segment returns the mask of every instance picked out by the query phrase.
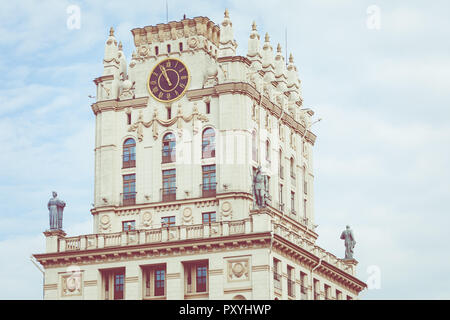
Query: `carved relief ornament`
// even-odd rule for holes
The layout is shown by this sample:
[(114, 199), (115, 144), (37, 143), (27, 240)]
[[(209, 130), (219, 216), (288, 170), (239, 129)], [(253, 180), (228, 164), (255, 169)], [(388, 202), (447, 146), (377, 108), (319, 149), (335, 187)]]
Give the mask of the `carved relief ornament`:
[(194, 136), (198, 132), (198, 128), (196, 128), (196, 122), (198, 121), (205, 122), (209, 121), (207, 117), (199, 112), (196, 104), (194, 104), (192, 113), (188, 116), (184, 116), (182, 113), (181, 105), (178, 106), (178, 111), (176, 116), (171, 119), (167, 120), (159, 119), (156, 110), (154, 110), (153, 119), (145, 123), (143, 119), (142, 111), (140, 111), (137, 121), (133, 124), (132, 124), (128, 130), (130, 132), (137, 131), (138, 140), (141, 142), (143, 139), (143, 127), (149, 128), (152, 127), (153, 131), (153, 137), (155, 141), (158, 137), (158, 125), (165, 127), (169, 127), (177, 123), (177, 127), (181, 132), (182, 128), (182, 121), (187, 123), (192, 121), (193, 131)]

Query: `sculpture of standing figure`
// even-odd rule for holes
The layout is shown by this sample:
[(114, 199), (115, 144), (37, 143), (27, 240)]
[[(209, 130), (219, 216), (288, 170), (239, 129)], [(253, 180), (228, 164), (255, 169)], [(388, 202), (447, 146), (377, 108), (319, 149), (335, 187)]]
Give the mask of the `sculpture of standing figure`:
[(57, 196), (57, 192), (53, 191), (52, 193), (53, 197), (49, 200), (48, 205), (49, 214), (50, 230), (62, 230), (62, 226), (63, 212), (65, 205), (66, 205), (64, 201), (58, 199)]
[(355, 238), (351, 229), (349, 225), (347, 225), (345, 230), (341, 233), (340, 239), (346, 240), (345, 241), (345, 248), (346, 246), (345, 255), (345, 260), (352, 260), (353, 258), (353, 247), (354, 249), (356, 243)]
[(258, 207), (265, 207), (265, 176), (263, 176), (261, 172), (261, 168), (260, 165), (257, 169), (256, 173), (253, 178), (253, 188), (254, 198)]

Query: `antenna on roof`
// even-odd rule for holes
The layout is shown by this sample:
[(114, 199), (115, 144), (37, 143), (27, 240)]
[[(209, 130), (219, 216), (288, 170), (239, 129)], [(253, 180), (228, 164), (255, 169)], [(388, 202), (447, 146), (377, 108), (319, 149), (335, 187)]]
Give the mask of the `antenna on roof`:
[(286, 57), (285, 60), (286, 66), (288, 65), (288, 61), (287, 54), (288, 50), (287, 43), (287, 26), (285, 29), (285, 53)]
[(168, 23), (168, 0), (166, 0), (166, 23)]

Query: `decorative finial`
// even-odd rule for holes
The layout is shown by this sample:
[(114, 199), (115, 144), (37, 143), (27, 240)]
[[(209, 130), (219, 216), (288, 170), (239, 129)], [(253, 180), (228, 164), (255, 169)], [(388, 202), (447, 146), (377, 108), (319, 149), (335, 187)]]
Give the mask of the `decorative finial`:
[(293, 57), (292, 53), (290, 53), (289, 60), (289, 61), (291, 64), (295, 61), (293, 61)]
[(277, 48), (277, 52), (280, 53), (281, 53), (281, 47), (280, 43), (278, 43)]
[(257, 28), (256, 23), (254, 20), (252, 24), (252, 29), (253, 31), (257, 31), (257, 30), (256, 26)]
[(228, 9), (225, 9), (224, 16), (225, 18), (229, 18), (229, 13)]
[(266, 31), (265, 38), (265, 42), (269, 42), (269, 36), (267, 32)]
[(110, 29), (110, 36), (114, 36), (114, 29), (112, 26)]
[(122, 43), (120, 40), (118, 48), (120, 52), (121, 51), (122, 51), (123, 48)]

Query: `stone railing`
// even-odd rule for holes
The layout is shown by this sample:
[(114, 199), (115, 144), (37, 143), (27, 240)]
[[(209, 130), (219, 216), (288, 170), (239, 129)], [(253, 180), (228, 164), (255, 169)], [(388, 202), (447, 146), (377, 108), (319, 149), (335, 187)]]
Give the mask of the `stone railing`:
[(113, 247), (143, 244), (148, 244), (195, 239), (204, 239), (218, 237), (223, 237), (241, 234), (249, 234), (253, 232), (273, 231), (273, 233), (283, 238), (320, 258), (331, 265), (349, 274), (355, 275), (356, 268), (356, 264), (340, 259), (316, 245), (301, 234), (297, 233), (278, 223), (273, 223), (264, 224), (254, 221), (252, 226), (252, 219), (248, 218), (243, 220), (239, 220), (215, 222), (208, 224), (188, 225), (172, 226), (160, 228), (136, 230), (125, 232), (83, 235), (76, 237), (58, 238), (59, 243), (56, 247), (59, 252), (70, 251), (77, 251)]
[(76, 237), (59, 238), (59, 252), (70, 251), (75, 251), (95, 249), (109, 247), (115, 247), (140, 244), (160, 243), (162, 242), (193, 239), (202, 239), (240, 234), (247, 234), (252, 232), (252, 227), (250, 219), (216, 222), (208, 224), (174, 226), (152, 229), (144, 229), (125, 232), (99, 234), (83, 235)]
[(336, 256), (326, 251), (300, 235), (290, 230), (284, 226), (280, 224), (273, 224), (273, 229), (274, 233), (293, 243), (302, 248), (312, 253), (316, 256), (320, 258), (324, 261), (347, 273), (354, 275), (355, 273), (355, 265), (346, 263), (345, 260), (337, 258)]

